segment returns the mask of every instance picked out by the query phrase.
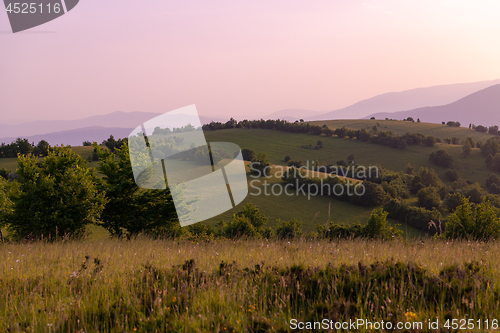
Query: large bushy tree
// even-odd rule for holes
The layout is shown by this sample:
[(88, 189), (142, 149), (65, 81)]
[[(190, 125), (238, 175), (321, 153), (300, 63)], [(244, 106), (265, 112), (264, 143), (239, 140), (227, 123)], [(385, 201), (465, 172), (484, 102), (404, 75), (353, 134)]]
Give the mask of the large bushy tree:
[(112, 236), (132, 238), (140, 233), (145, 233), (157, 236), (172, 236), (182, 233), (178, 220), (173, 200), (169, 189), (163, 190), (147, 190), (139, 188), (135, 183), (129, 154), (128, 143), (124, 142), (120, 148), (115, 148), (114, 153), (93, 143), (100, 160), (98, 168), (103, 177), (104, 182), (100, 185), (106, 193), (107, 203), (102, 215), (100, 225), (107, 229)]
[(13, 211), (13, 206), (12, 197), (14, 196), (18, 186), (18, 182), (9, 182), (4, 178), (0, 176), (0, 239), (3, 244), (4, 240), (3, 234), (1, 229), (7, 226), (9, 218)]
[(9, 218), (9, 228), (15, 237), (20, 238), (60, 237), (65, 236), (78, 237), (83, 235), (87, 226), (98, 221), (105, 204), (104, 193), (98, 190), (96, 183), (96, 178), (92, 170), (86, 167), (86, 161), (67, 147), (56, 147), (41, 161), (31, 155), (18, 157), (19, 192), (13, 199), (13, 212)]

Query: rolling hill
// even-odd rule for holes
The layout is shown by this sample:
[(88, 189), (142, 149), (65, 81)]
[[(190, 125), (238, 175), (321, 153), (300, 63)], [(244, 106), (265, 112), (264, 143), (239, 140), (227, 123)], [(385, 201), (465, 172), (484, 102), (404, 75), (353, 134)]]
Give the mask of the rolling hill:
[[(416, 170), (422, 167), (434, 168), (442, 180), (444, 178), (445, 168), (434, 165), (429, 160), (429, 153), (444, 148), (454, 159), (453, 167), (461, 178), (474, 182), (479, 182), (484, 188), (485, 180), (493, 172), (486, 168), (480, 150), (476, 148), (472, 149), (472, 155), (464, 159), (461, 145), (438, 144), (433, 147), (411, 145), (403, 150), (395, 149), (380, 145), (347, 138), (328, 137), (263, 129), (228, 129), (204, 132), (208, 142), (234, 142), (242, 148), (250, 148), (257, 152), (266, 152), (271, 164), (285, 166), (284, 157), (288, 155), (293, 159), (308, 161), (318, 161), (322, 163), (334, 164), (339, 160), (345, 160), (349, 154), (354, 154), (358, 164), (366, 167), (378, 164), (387, 169), (397, 171), (403, 171), (409, 162)], [(206, 222), (213, 225), (223, 219), (227, 221), (246, 203), (251, 202), (258, 206), (269, 218), (268, 226), (275, 226), (278, 219), (287, 220), (295, 218), (303, 221), (303, 229), (307, 232), (314, 232), (316, 224), (330, 220), (336, 223), (345, 223), (366, 222), (373, 208), (353, 205), (330, 197), (314, 196), (309, 199), (304, 195), (280, 196), (265, 195), (261, 178), (250, 186), (247, 198), (235, 208)], [(375, 126), (382, 130), (391, 130), (399, 134), (410, 132), (418, 132), (443, 138), (455, 136), (463, 140), (470, 136), (476, 141), (484, 141), (494, 136), (465, 128), (453, 128), (437, 124), (396, 121), (362, 120), (338, 120), (323, 122), (314, 122), (314, 124), (324, 124), (332, 128), (344, 126), (348, 128), (371, 128)], [(0, 168), (15, 170), (16, 158), (2, 158), (0, 162)], [(76, 152), (86, 159), (90, 154), (93, 147), (72, 147)], [(322, 140), (324, 149), (307, 149), (302, 146), (315, 145), (318, 139)], [(402, 230), (411, 235), (421, 235), (419, 231), (403, 225)], [(269, 185), (282, 183), (278, 177), (267, 178)], [(416, 197), (408, 199), (410, 205), (416, 205)], [(93, 162), (88, 166), (96, 167), (97, 163)], [(257, 188), (261, 188), (261, 194), (257, 193)], [(249, 175), (249, 182), (255, 180)], [(392, 224), (397, 222), (391, 219)]]
[[(95, 126), (87, 127), (50, 133), (27, 136), (22, 136), (30, 142), (34, 142), (36, 144), (41, 140), (45, 140), (52, 146), (65, 144), (64, 145), (80, 146), (85, 141), (96, 142), (100, 143), (104, 140), (109, 138), (111, 134), (116, 138), (126, 138), (134, 128), (105, 127)], [(2, 142), (9, 143), (15, 141), (18, 137), (7, 137), (5, 138), (0, 138), (0, 143)]]
[[(33, 122), (25, 122), (13, 125), (0, 124), (0, 142), (5, 141), (5, 138), (12, 137), (29, 137), (38, 135), (79, 129), (81, 133), (86, 128), (90, 128), (98, 126), (105, 128), (135, 128), (140, 124), (161, 114), (162, 113), (140, 112), (127, 112), (118, 111), (107, 114), (95, 116), (74, 120), (45, 120)], [(219, 119), (215, 119), (211, 117), (199, 116), (202, 124), (210, 123), (212, 120), (217, 121), (222, 121)]]
[[(400, 92), (391, 92), (375, 96), (358, 102), (350, 106), (330, 112), (318, 115), (308, 116), (304, 119), (311, 121), (314, 120), (351, 119), (362, 118), (375, 113), (379, 113), (383, 112), (388, 113), (414, 109), (424, 107), (444, 105), (454, 102), (461, 98), (485, 88), (492, 86), (496, 84), (500, 84), (500, 80), (491, 80), (472, 83), (466, 83), (434, 86), (422, 88), (413, 89)], [(386, 117), (393, 118), (385, 115), (382, 119)]]
[(464, 126), (468, 126), (469, 123), (488, 126), (495, 125), (500, 125), (500, 84), (492, 86), (471, 94), (452, 103), (446, 105), (430, 107), (425, 107), (404, 111), (392, 113), (374, 113), (367, 117), (374, 117), (378, 119), (392, 118), (397, 119), (405, 119), (408, 117), (418, 118), (424, 122), (440, 123), (443, 121), (458, 121)]

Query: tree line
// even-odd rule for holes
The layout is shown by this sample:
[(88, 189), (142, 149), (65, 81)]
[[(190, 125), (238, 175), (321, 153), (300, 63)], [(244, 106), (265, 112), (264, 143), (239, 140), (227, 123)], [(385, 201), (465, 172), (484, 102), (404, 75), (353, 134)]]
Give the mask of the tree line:
[(354, 138), (361, 141), (378, 144), (399, 149), (404, 149), (409, 145), (418, 145), (433, 146), (442, 140), (433, 136), (428, 136), (421, 133), (407, 133), (403, 135), (398, 135), (391, 131), (385, 131), (379, 130), (380, 124), (374, 125), (369, 131), (365, 129), (356, 130), (343, 127), (332, 130), (325, 125), (321, 126), (298, 121), (292, 123), (285, 120), (249, 120), (237, 121), (232, 118), (227, 123), (216, 122), (212, 122), (203, 126), (203, 130), (211, 131), (236, 128), (257, 129), (271, 129), (296, 133), (302, 133), (330, 137), (335, 136), (341, 138)]

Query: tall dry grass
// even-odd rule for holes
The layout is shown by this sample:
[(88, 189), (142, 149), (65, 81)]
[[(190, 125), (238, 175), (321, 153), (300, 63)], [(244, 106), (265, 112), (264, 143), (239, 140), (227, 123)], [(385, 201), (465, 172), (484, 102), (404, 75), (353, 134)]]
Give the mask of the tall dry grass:
[[(475, 316), (484, 318), (498, 316), (498, 290), (500, 244), (494, 243), (426, 241), (395, 241), (391, 242), (352, 240), (326, 241), (310, 240), (278, 241), (255, 240), (195, 242), (185, 241), (156, 241), (144, 238), (131, 241), (108, 240), (104, 241), (74, 241), (58, 243), (38, 242), (0, 245), (0, 332), (105, 332), (131, 332), (260, 331), (288, 331), (290, 318), (315, 319), (325, 316), (343, 320), (362, 316), (375, 319), (404, 318), (405, 313), (415, 313), (418, 319)], [(464, 263), (474, 263), (478, 271), (464, 269)], [(433, 283), (441, 288), (436, 292)]]

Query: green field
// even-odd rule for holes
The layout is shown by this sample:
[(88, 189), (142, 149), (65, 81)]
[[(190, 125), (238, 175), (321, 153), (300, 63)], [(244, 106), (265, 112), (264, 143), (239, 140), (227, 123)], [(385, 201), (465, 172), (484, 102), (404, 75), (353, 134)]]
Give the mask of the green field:
[[(318, 136), (307, 134), (283, 132), (274, 130), (256, 129), (228, 129), (210, 132), (206, 132), (207, 141), (223, 141), (234, 142), (242, 148), (251, 148), (258, 152), (262, 151), (268, 154), (271, 164), (286, 165), (283, 158), (288, 155), (293, 159), (298, 159), (304, 162), (317, 160), (321, 163), (328, 164), (334, 164), (339, 160), (345, 160), (350, 153), (355, 155), (357, 163), (366, 167), (379, 164), (386, 169), (397, 171), (403, 171), (409, 162), (417, 169), (421, 167), (434, 168), (442, 179), (446, 169), (432, 164), (428, 159), (430, 153), (439, 149), (445, 149), (454, 157), (455, 161), (454, 167), (461, 177), (479, 182), (483, 185), (491, 171), (487, 170), (479, 148), (472, 149), (471, 157), (463, 158), (462, 147), (458, 145), (451, 145), (442, 143), (432, 147), (417, 145), (411, 145), (403, 150), (396, 149), (371, 143), (362, 142), (355, 139)], [(300, 148), (304, 145), (315, 145), (320, 138), (323, 142), (324, 148), (317, 150)], [(398, 122), (404, 125), (412, 126), (415, 124), (408, 122)], [(461, 132), (470, 130), (461, 128)], [(493, 136), (485, 134), (488, 138)], [(440, 125), (428, 124), (435, 126)]]
[(337, 120), (315, 121), (309, 123), (321, 126), (326, 125), (333, 130), (337, 128), (345, 127), (351, 129), (371, 129), (374, 125), (377, 126), (379, 131), (387, 131), (389, 130), (399, 135), (402, 135), (408, 132), (413, 133), (418, 132), (427, 135), (431, 135), (441, 139), (441, 140), (447, 137), (459, 137), (461, 141), (465, 139), (469, 136), (473, 138), (474, 141), (481, 141), (485, 142), (487, 139), (492, 137), (492, 135), (486, 133), (482, 133), (468, 128), (468, 124), (462, 124), (463, 127), (451, 127), (446, 125), (430, 123), (389, 120), (378, 120), (361, 119), (357, 120)]

